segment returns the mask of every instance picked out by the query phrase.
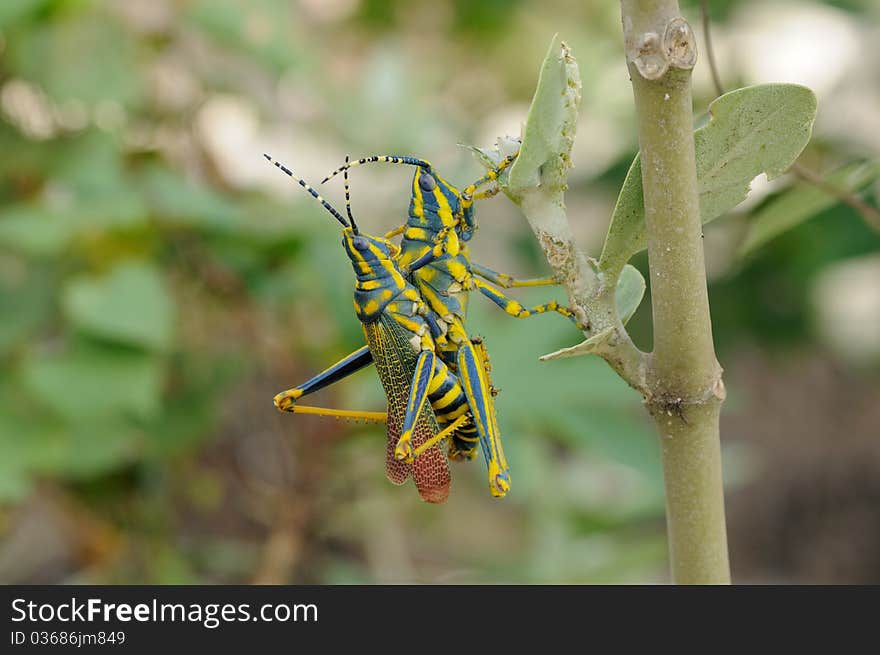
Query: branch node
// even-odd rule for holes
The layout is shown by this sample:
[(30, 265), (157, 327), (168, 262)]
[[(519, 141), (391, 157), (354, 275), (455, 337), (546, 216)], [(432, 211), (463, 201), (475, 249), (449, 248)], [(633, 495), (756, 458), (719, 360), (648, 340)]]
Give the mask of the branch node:
[(631, 61), (643, 77), (650, 80), (656, 80), (663, 76), (668, 68), (668, 62), (663, 51), (659, 35), (655, 32), (645, 32), (639, 36), (635, 43), (633, 55)]
[(726, 388), (724, 384), (723, 379), (719, 376), (713, 386), (712, 391), (715, 398), (720, 401), (724, 401), (726, 398)]
[(626, 50), (627, 58), (635, 67), (643, 78), (650, 80), (656, 80), (662, 77), (670, 67), (689, 70), (695, 66), (697, 59), (697, 48), (695, 35), (689, 23), (679, 15), (667, 21), (662, 28), (662, 39), (659, 32), (650, 30), (637, 34), (627, 33), (626, 38), (627, 43)]
[(663, 47), (665, 56), (668, 63), (672, 67), (689, 70), (695, 66), (697, 59), (697, 48), (695, 35), (689, 23), (681, 17), (676, 17), (667, 23), (663, 39)]

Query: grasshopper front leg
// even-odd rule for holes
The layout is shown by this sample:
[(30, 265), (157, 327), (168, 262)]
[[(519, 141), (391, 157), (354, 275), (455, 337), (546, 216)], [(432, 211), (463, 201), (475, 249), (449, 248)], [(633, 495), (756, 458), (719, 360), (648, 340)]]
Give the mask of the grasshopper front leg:
[(505, 295), (502, 291), (483, 281), (476, 278), (472, 278), (473, 285), (485, 296), (491, 300), (509, 315), (518, 318), (526, 318), (534, 315), (553, 311), (565, 316), (574, 322), (578, 329), (585, 329), (578, 321), (573, 311), (555, 301), (551, 301), (547, 303), (529, 308), (525, 307), (516, 300)]
[(546, 286), (558, 285), (558, 281), (552, 276), (539, 278), (519, 279), (505, 273), (498, 272), (488, 267), (475, 262), (471, 262), (471, 272), (505, 289), (521, 287)]
[(384, 236), (385, 239), (390, 239), (397, 236), (401, 234), (405, 231), (406, 227), (406, 222), (400, 226), (386, 233)]

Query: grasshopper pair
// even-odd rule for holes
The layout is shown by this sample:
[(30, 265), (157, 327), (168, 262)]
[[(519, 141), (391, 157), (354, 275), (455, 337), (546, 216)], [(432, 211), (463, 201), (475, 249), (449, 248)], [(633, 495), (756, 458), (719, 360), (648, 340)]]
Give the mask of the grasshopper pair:
[[(440, 466), (435, 445), (449, 436), (449, 459), (472, 459), (479, 441), (487, 463), (491, 495), (502, 498), (510, 488), (510, 474), (502, 448), (493, 399), (495, 392), (489, 378), (489, 360), (481, 339), (469, 337), (464, 327), (469, 291), (476, 289), (512, 316), (522, 318), (553, 310), (574, 320), (571, 311), (553, 302), (527, 309), (478, 276), (504, 287), (555, 285), (554, 278), (518, 280), (470, 261), (467, 244), (476, 230), (473, 201), (497, 194), (497, 186), (479, 194), (476, 190), (496, 179), (515, 158), (511, 156), (461, 192), (437, 174), (428, 161), (406, 156), (375, 156), (348, 162), (323, 181), (343, 172), (345, 176), (347, 221), (311, 187), (278, 162), (272, 162), (304, 187), (343, 225), (343, 245), (356, 272), (355, 307), (369, 343), (305, 383), (275, 396), (279, 410), (386, 421), (388, 430), (387, 475), (394, 482), (403, 482), (409, 472), (402, 464), (412, 464), (411, 471), (423, 499), (440, 502), (448, 491), (448, 469)], [(380, 238), (359, 234), (350, 209), (348, 169), (374, 161), (415, 166), (408, 222)], [(294, 403), (301, 397), (321, 389), (365, 366), (374, 361), (390, 404), (386, 415), (302, 407)], [(393, 370), (411, 378), (408, 386), (391, 379)], [(426, 480), (446, 480), (442, 492)], [(399, 248), (388, 240), (400, 234), (404, 235)]]

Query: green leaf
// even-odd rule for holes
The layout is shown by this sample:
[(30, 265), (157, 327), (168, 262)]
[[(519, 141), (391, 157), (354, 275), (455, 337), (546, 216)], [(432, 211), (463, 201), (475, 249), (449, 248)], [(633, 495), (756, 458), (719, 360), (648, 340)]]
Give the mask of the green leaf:
[[(839, 202), (835, 197), (814, 185), (801, 181), (756, 211), (751, 218), (748, 231), (739, 250), (740, 257), (749, 254), (775, 237), (805, 221)], [(844, 167), (827, 176), (824, 180), (830, 185), (846, 193), (858, 192), (880, 176), (880, 161), (853, 164)]]
[(84, 331), (96, 336), (143, 348), (163, 350), (169, 348), (172, 342), (174, 309), (173, 302), (163, 284), (159, 271), (150, 264), (129, 262), (119, 265), (103, 277), (85, 276), (71, 280), (63, 290), (63, 307), (71, 322)]
[(52, 472), (70, 479), (87, 479), (111, 471), (136, 459), (142, 450), (143, 434), (131, 426), (128, 421), (117, 419), (80, 422), (57, 431), (55, 435), (56, 440), (53, 457), (44, 464), (34, 467), (38, 471)]
[(30, 466), (29, 451), (34, 446), (30, 426), (23, 430), (21, 425), (10, 415), (4, 412), (0, 416), (0, 503), (20, 501), (26, 497), (30, 490), (30, 484), (28, 472)]
[(190, 182), (177, 173), (162, 167), (156, 166), (148, 170), (143, 176), (145, 195), (151, 203), (153, 213), (172, 225), (195, 228), (222, 234), (234, 233), (246, 219), (231, 201), (208, 187)]
[[(631, 265), (626, 265), (618, 281), (615, 296), (618, 315), (621, 321), (625, 325), (635, 312), (640, 304), (646, 288), (645, 280), (639, 271)], [(558, 350), (540, 357), (541, 362), (592, 354), (601, 354), (607, 343), (615, 334), (614, 326), (610, 326), (576, 345)]]
[[(719, 97), (710, 106), (711, 121), (694, 133), (702, 222), (707, 223), (734, 207), (747, 196), (751, 181), (764, 171), (770, 180), (785, 172), (797, 158), (809, 140), (816, 111), (816, 100), (812, 91), (802, 86), (790, 84), (770, 84), (742, 88)], [(644, 208), (640, 162), (637, 156), (628, 172), (614, 210), (600, 261), (600, 269), (615, 277), (633, 255), (646, 247)]]
[(163, 361), (156, 355), (110, 346), (79, 342), (66, 352), (55, 354), (33, 355), (24, 361), (22, 374), (25, 387), (33, 398), (60, 416), (73, 422), (91, 422), (99, 419), (130, 415), (143, 419), (150, 419), (156, 415), (160, 407), (160, 396), (163, 374)]
[(624, 268), (618, 281), (615, 298), (618, 314), (622, 323), (625, 325), (635, 312), (640, 304), (645, 292), (646, 284), (642, 274), (634, 267), (627, 264)]
[(22, 254), (37, 258), (45, 258), (57, 255), (68, 245), (72, 232), (72, 227), (63, 214), (38, 205), (28, 205), (20, 204), (0, 211), (0, 244)]
[(592, 354), (597, 354), (602, 352), (606, 344), (615, 334), (615, 327), (609, 326), (591, 337), (574, 346), (564, 348), (542, 356), (538, 359), (542, 361), (549, 361), (574, 357)]
[(27, 34), (27, 38), (10, 40), (8, 55), (13, 69), (23, 78), (36, 83), (55, 101), (77, 100), (90, 105), (110, 100), (121, 107), (133, 105), (141, 98), (143, 75), (139, 74), (136, 44), (120, 23), (104, 11), (87, 9), (77, 12), (58, 12), (53, 20), (39, 22)]
[(7, 30), (18, 25), (17, 24), (27, 19), (49, 2), (49, 0), (4, 0), (0, 5), (0, 29)]
[[(176, 387), (174, 395), (167, 400), (159, 417), (144, 427), (150, 435), (145, 444), (145, 453), (163, 459), (188, 453), (213, 434), (213, 428), (219, 419), (218, 403), (228, 388), (230, 372), (224, 372), (220, 366), (211, 366), (212, 379), (201, 379), (195, 384), (189, 379), (189, 386)], [(188, 376), (192, 374), (193, 362), (184, 360)], [(198, 375), (200, 379), (207, 372), (201, 370)]]
[(4, 354), (30, 338), (42, 323), (46, 322), (51, 315), (55, 300), (55, 288), (51, 274), (42, 267), (35, 266), (10, 274), (8, 267), (5, 275), (0, 275), (0, 350), (0, 354)]
[(75, 203), (64, 215), (76, 231), (94, 232), (111, 229), (128, 229), (140, 226), (147, 222), (148, 210), (147, 205), (131, 174), (127, 172), (122, 151), (117, 142), (106, 133), (95, 130), (89, 130), (73, 140), (53, 162), (50, 177), (72, 193)]
[[(542, 167), (549, 162), (559, 159), (561, 154), (569, 152), (577, 118), (580, 98), (580, 81), (577, 65), (570, 56), (567, 47), (554, 36), (542, 66), (537, 87), (531, 104), (523, 133), (522, 145), (517, 159), (511, 167), (508, 182), (508, 190), (514, 194), (526, 188), (537, 185)], [(568, 166), (562, 166), (564, 184), (564, 172)]]
[(106, 472), (129, 462), (140, 453), (144, 435), (123, 418), (94, 415), (72, 423), (45, 411), (28, 399), (19, 387), (0, 383), (0, 502), (21, 500), (29, 493), (34, 475), (68, 478), (86, 478)]

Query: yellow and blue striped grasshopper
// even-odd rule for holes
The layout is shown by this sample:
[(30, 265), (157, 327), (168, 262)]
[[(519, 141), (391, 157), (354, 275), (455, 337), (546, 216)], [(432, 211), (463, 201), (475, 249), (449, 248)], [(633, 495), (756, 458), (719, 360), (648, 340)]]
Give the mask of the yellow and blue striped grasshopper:
[[(480, 416), (469, 403), (459, 379), (438, 355), (434, 335), (438, 333), (432, 314), (416, 289), (404, 277), (398, 266), (400, 248), (387, 239), (360, 234), (347, 201), (347, 220), (303, 180), (267, 155), (269, 161), (300, 184), (328, 210), (343, 227), (342, 245), (356, 273), (354, 305), (368, 343), (303, 384), (276, 395), (275, 404), (282, 411), (385, 421), (387, 426), (386, 474), (393, 483), (401, 484), (412, 474), (422, 498), (430, 502), (441, 502), (447, 498), (450, 481), (446, 460), (436, 445), (450, 436), (452, 453), (470, 447), (474, 431), (482, 443), (498, 433), (493, 416)], [(370, 363), (375, 364), (388, 400), (388, 414), (344, 411), (298, 406), (295, 402), (303, 396), (328, 386)], [(478, 357), (473, 366), (458, 371), (468, 386), (478, 390), (478, 397), (489, 397), (491, 393), (487, 362)], [(507, 467), (500, 443), (483, 443), (490, 470), (505, 471)]]
[[(464, 326), (470, 290), (478, 290), (511, 316), (524, 318), (553, 310), (577, 322), (572, 312), (553, 301), (528, 309), (488, 282), (505, 288), (550, 285), (557, 284), (553, 278), (519, 280), (471, 261), (467, 246), (476, 229), (473, 204), (475, 200), (496, 195), (498, 187), (479, 193), (479, 188), (493, 181), (514, 161), (515, 155), (506, 158), (484, 176), (460, 191), (437, 174), (429, 162), (414, 157), (392, 155), (367, 157), (346, 163), (325, 178), (324, 182), (341, 172), (346, 175), (351, 167), (376, 162), (411, 165), (415, 168), (407, 223), (385, 235), (387, 239), (402, 233), (400, 267), (428, 304), (436, 325), (438, 354), (459, 376), (478, 425), (482, 420), (491, 437), (480, 444), (495, 443), (501, 453), (501, 443), (492, 393), (488, 393), (470, 372), (476, 370), (481, 360), (488, 367), (488, 357), (481, 340), (469, 337)], [(487, 453), (490, 492), (497, 497), (505, 496), (510, 486), (510, 474), (506, 466), (498, 470), (492, 467), (490, 457)], [(475, 455), (473, 443), (471, 447), (450, 452), (452, 458), (471, 458)], [(346, 200), (348, 204), (348, 185), (346, 180)]]

